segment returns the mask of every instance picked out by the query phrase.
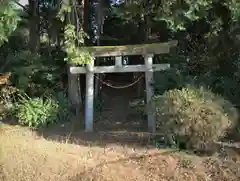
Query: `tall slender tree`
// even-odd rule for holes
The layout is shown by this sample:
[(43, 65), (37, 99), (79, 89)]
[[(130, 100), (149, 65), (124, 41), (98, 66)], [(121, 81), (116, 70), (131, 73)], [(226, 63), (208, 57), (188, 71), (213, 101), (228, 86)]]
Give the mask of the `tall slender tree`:
[(30, 17), (29, 24), (30, 36), (29, 43), (29, 47), (32, 52), (36, 52), (38, 50), (40, 41), (39, 26), (40, 22), (39, 11), (39, 0), (29, 0), (29, 11)]

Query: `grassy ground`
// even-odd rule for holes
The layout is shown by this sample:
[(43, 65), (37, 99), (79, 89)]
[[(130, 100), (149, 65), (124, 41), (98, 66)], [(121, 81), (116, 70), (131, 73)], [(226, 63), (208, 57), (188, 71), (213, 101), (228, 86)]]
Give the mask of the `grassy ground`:
[(79, 137), (74, 136), (75, 142), (71, 141), (71, 135), (60, 137), (56, 142), (52, 137), (48, 139), (44, 136), (39, 136), (39, 133), (17, 126), (3, 126), (0, 131), (0, 181), (41, 181), (45, 180), (54, 181), (119, 181), (126, 180), (133, 181), (137, 180), (142, 181), (218, 181), (240, 181), (240, 158), (236, 152), (229, 150), (222, 153), (209, 157), (202, 157), (173, 150), (160, 150), (147, 146), (140, 145), (136, 142), (140, 140), (131, 141), (131, 144), (116, 141), (114, 144), (113, 138), (96, 135), (92, 137), (92, 143), (94, 138), (96, 144), (92, 144), (81, 137), (86, 133), (79, 134)]

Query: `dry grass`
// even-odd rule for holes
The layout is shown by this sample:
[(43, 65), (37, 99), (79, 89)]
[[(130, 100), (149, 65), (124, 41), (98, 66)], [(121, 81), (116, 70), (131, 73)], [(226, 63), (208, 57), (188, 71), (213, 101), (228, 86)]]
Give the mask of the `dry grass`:
[(228, 153), (222, 157), (218, 156), (210, 157), (202, 157), (174, 151), (164, 150), (158, 150), (154, 148), (143, 149), (139, 148), (134, 149), (128, 145), (111, 144), (104, 147), (96, 146), (88, 146), (51, 141), (39, 136), (34, 132), (24, 128), (10, 126), (10, 127), (0, 129), (0, 181), (7, 181), (73, 181), (133, 181), (137, 180), (142, 181), (229, 181), (240, 181), (240, 161), (239, 156), (232, 153)]

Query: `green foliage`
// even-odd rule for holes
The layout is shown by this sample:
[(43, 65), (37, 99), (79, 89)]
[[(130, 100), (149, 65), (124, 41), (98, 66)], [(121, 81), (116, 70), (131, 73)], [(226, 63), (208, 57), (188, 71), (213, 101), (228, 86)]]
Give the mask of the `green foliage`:
[[(76, 6), (75, 8), (74, 5), (64, 4), (59, 11), (57, 16), (62, 22), (66, 20), (66, 14), (68, 18), (67, 20), (69, 23), (65, 26), (64, 31), (64, 45), (67, 56), (64, 60), (69, 63), (75, 65), (81, 65), (88, 64), (94, 61), (94, 57), (83, 47), (85, 38), (89, 38), (87, 34), (83, 31), (82, 27), (79, 31), (77, 30), (76, 32), (76, 27), (72, 21), (71, 23), (71, 19), (69, 15), (74, 11), (75, 11)], [(78, 20), (77, 23), (79, 23)]]
[(218, 2), (214, 0), (185, 0), (181, 1), (175, 0), (163, 1), (153, 0), (146, 4), (146, 1), (142, 0), (133, 0), (126, 3), (121, 4), (120, 8), (116, 8), (117, 14), (121, 17), (128, 21), (136, 20), (141, 21), (144, 16), (148, 16), (152, 18), (156, 21), (162, 21), (166, 22), (168, 27), (175, 32), (186, 30), (187, 26), (193, 22), (203, 19), (210, 19), (212, 27), (217, 29), (221, 28), (223, 21), (221, 16), (226, 12), (222, 11), (221, 13), (217, 12), (214, 15), (213, 11), (216, 11), (216, 7), (223, 7), (229, 10), (234, 21), (239, 19), (240, 12), (239, 9), (240, 4), (238, 2), (231, 0), (220, 1)]
[(157, 21), (158, 20), (162, 20), (166, 21), (170, 29), (177, 31), (178, 30), (183, 30), (186, 28), (186, 24), (190, 21), (195, 21), (207, 16), (209, 8), (210, 10), (213, 1), (209, 0), (197, 0), (199, 1), (192, 0), (182, 1), (172, 0), (171, 2), (165, 1), (163, 2), (157, 12), (158, 12), (158, 16), (156, 16)]
[(63, 119), (65, 120), (69, 118), (70, 104), (69, 102), (63, 94), (58, 94), (54, 96), (43, 97), (31, 98), (26, 95), (22, 96), (20, 96), (20, 98), (14, 105), (14, 107), (12, 111), (13, 115), (16, 117), (20, 124), (25, 125), (29, 127), (43, 127), (48, 125), (57, 121), (62, 121)]
[(236, 22), (238, 22), (240, 17), (240, 2), (238, 2), (234, 0), (228, 0), (230, 1), (226, 1), (225, 4), (228, 8), (229, 7), (230, 10), (232, 14), (232, 20)]
[(237, 122), (237, 111), (231, 103), (203, 88), (187, 87), (180, 90), (176, 89), (167, 91), (161, 96), (157, 96), (153, 99), (156, 105), (157, 121), (157, 127), (159, 131), (171, 137), (173, 137), (173, 141), (177, 144), (185, 143), (188, 149), (201, 149), (215, 141), (218, 141), (225, 136), (227, 132), (235, 126)]
[(57, 14), (57, 18), (58, 18), (63, 22), (65, 20), (65, 16), (67, 13), (71, 13), (72, 11), (72, 7), (69, 5), (65, 3), (63, 3), (58, 13)]
[(68, 97), (62, 92), (58, 92), (57, 94), (53, 95), (52, 94), (53, 99), (55, 99), (59, 107), (58, 111), (57, 121), (66, 121), (70, 120), (73, 115), (72, 114), (70, 110), (71, 106), (71, 103)]
[(86, 37), (86, 35), (82, 29), (81, 30), (80, 32), (76, 33), (74, 25), (68, 24), (65, 28), (64, 35), (65, 41), (64, 41), (66, 53), (67, 53), (67, 58), (64, 60), (71, 64), (78, 65), (82, 65), (91, 63), (93, 60), (93, 56), (83, 47), (82, 46), (84, 43), (84, 37)]
[(188, 83), (190, 83), (191, 78), (188, 76), (183, 75), (183, 74), (180, 70), (176, 69), (171, 69), (169, 70), (168, 70), (160, 72), (155, 72), (154, 75), (154, 85), (153, 85), (155, 90), (155, 94), (160, 95), (164, 93), (165, 91), (177, 88), (181, 88), (187, 84)]
[(20, 17), (19, 17), (17, 12), (15, 8), (14, 7), (13, 2), (10, 0), (4, 0), (0, 5), (0, 46), (2, 46), (4, 42), (8, 41), (8, 38), (17, 27), (19, 20), (20, 22)]
[(61, 70), (59, 66), (55, 65), (52, 59), (47, 59), (39, 54), (31, 53), (30, 51), (24, 50), (25, 51), (16, 52), (11, 54), (6, 57), (6, 61), (9, 61), (10, 63), (6, 69), (12, 72), (12, 82), (18, 90), (23, 91), (21, 92), (26, 92), (30, 95), (37, 96), (35, 95), (40, 95), (49, 91), (62, 89), (62, 86), (60, 82), (61, 78)]
[(57, 114), (57, 110), (58, 106), (56, 102), (54, 100), (50, 99), (36, 98), (22, 97), (19, 102), (15, 105), (14, 109), (14, 113), (20, 124), (29, 126), (30, 127), (34, 127), (45, 126), (49, 123), (53, 123), (55, 121)]

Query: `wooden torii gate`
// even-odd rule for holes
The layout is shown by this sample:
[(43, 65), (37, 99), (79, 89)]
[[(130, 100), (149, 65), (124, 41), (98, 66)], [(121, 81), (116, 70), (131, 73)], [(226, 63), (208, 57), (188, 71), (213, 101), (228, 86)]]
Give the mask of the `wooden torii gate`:
[[(170, 52), (170, 48), (177, 46), (177, 41), (168, 41), (170, 42), (136, 45), (114, 46), (103, 46), (85, 47), (94, 57), (102, 57), (115, 56), (115, 65), (109, 66), (94, 66), (94, 61), (93, 61), (85, 67), (71, 66), (70, 71), (71, 74), (86, 74), (86, 88), (85, 111), (85, 131), (91, 132), (93, 131), (94, 97), (94, 73), (108, 73), (141, 72), (145, 72), (146, 90), (146, 104), (150, 104), (153, 94), (153, 89), (151, 83), (153, 80), (153, 72), (156, 71), (166, 70), (166, 69), (170, 68), (170, 64), (153, 64), (153, 56), (159, 54), (165, 54)], [(129, 55), (140, 55), (144, 56), (145, 61), (145, 65), (122, 65), (122, 56), (127, 56)], [(155, 132), (156, 130), (155, 116), (151, 110), (147, 115), (148, 125), (148, 132)]]

